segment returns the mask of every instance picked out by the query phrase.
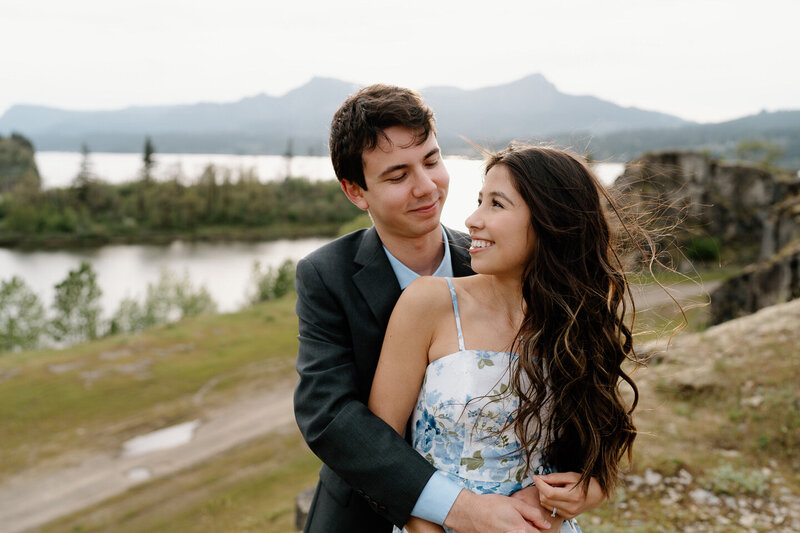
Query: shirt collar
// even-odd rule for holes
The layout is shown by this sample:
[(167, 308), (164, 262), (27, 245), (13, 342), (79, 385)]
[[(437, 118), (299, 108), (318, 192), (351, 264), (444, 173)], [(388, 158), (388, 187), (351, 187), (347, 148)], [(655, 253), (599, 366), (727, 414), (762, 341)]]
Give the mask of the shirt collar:
[[(409, 268), (391, 254), (387, 248), (383, 246), (384, 251), (391, 265), (401, 289), (404, 289), (420, 275)], [(453, 271), (450, 250), (448, 243), (448, 238), (443, 226), (441, 226), (443, 239), (444, 251), (443, 259), (437, 269), (432, 276), (443, 277), (454, 277)]]

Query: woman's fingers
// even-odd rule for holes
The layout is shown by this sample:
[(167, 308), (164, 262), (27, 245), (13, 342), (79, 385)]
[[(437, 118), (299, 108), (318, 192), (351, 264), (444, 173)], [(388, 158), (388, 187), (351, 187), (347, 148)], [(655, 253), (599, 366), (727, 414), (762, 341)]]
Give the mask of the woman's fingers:
[(588, 492), (584, 491), (584, 487), (577, 484), (580, 479), (580, 475), (576, 473), (566, 472), (562, 473), (550, 474), (546, 476), (534, 476), (536, 486), (539, 491), (540, 502), (543, 507), (550, 510), (557, 509), (558, 516), (569, 519), (597, 506), (603, 501), (604, 496), (596, 479), (592, 478), (589, 483)]

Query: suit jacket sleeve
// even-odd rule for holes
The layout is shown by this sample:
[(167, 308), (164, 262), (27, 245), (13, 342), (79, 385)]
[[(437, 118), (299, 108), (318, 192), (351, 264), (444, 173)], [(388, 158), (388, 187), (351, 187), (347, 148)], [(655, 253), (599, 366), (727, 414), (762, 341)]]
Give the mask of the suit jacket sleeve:
[(347, 314), (325, 283), (324, 278), (312, 262), (303, 259), (297, 266), (296, 288), (298, 297), (296, 310), (299, 321), (299, 349), (297, 363), (299, 378), (294, 400), (296, 420), (303, 436), (314, 453), (330, 468), (343, 479), (379, 513), (396, 525), (401, 526), (406, 522), (417, 499), (435, 469), (386, 423), (370, 412), (364, 402), (366, 385), (359, 382)]

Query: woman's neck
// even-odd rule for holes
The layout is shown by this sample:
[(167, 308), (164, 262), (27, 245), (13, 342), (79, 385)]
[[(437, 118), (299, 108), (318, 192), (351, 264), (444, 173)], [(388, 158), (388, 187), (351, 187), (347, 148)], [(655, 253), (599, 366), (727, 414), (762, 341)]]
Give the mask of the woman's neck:
[(494, 305), (508, 318), (510, 326), (516, 330), (521, 324), (524, 316), (525, 308), (525, 303), (522, 297), (522, 284), (519, 277), (513, 278), (494, 275), (485, 275), (488, 288), (488, 297)]

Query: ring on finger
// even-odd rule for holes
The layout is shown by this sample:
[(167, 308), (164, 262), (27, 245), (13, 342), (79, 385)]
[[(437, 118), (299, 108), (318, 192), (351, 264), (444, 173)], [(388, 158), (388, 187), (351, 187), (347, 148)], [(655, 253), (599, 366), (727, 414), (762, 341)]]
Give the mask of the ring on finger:
[(557, 515), (557, 509), (555, 506), (552, 511), (551, 517), (556, 517)]

